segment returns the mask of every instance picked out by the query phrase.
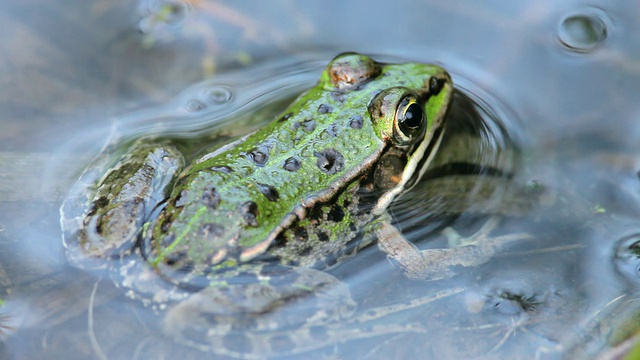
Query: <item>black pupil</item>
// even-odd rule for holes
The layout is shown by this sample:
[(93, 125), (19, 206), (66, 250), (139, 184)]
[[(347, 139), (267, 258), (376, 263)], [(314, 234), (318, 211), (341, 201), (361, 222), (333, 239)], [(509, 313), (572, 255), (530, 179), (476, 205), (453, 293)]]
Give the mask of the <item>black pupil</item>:
[(404, 115), (404, 119), (403, 124), (409, 128), (413, 129), (417, 128), (422, 125), (423, 113), (421, 106), (416, 103), (412, 103), (407, 109)]

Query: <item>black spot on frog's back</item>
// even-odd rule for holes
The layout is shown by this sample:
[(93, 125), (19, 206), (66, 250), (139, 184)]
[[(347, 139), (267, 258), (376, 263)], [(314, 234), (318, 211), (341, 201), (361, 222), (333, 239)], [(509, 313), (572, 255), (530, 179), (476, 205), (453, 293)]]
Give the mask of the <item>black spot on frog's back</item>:
[(259, 225), (257, 221), (258, 213), (259, 215), (258, 207), (256, 203), (252, 201), (248, 201), (239, 205), (239, 210), (242, 215), (245, 222), (248, 226), (255, 227)]
[(320, 231), (318, 233), (317, 231), (318, 240), (322, 242), (324, 242), (329, 241), (330, 237), (327, 233)]
[(338, 124), (334, 122), (326, 130), (329, 135), (333, 137), (337, 136), (339, 132), (339, 128)]
[(333, 204), (330, 209), (327, 215), (327, 220), (334, 222), (339, 222), (343, 220), (345, 215), (345, 213), (342, 207), (337, 204)]
[(274, 202), (278, 201), (279, 199), (279, 192), (273, 186), (266, 184), (260, 183), (256, 183), (256, 185), (258, 189), (269, 201)]
[(290, 157), (285, 160), (283, 167), (286, 170), (290, 172), (294, 172), (299, 170), (301, 166), (301, 165), (300, 161), (296, 158), (294, 157)]
[[(165, 264), (171, 266), (175, 266), (184, 259), (185, 259), (187, 255), (186, 252), (182, 251), (177, 251), (179, 252), (173, 252), (169, 254), (167, 254), (163, 260)], [(186, 270), (186, 268), (184, 269), (180, 269), (182, 270)]]
[(255, 148), (250, 151), (247, 155), (247, 157), (257, 165), (260, 166), (264, 166), (267, 162), (269, 158), (269, 149), (265, 147), (258, 147), (260, 148)]
[(212, 166), (211, 169), (212, 171), (221, 173), (226, 174), (232, 173), (234, 171), (231, 167), (224, 165), (222, 166)]
[(300, 121), (300, 126), (302, 127), (305, 132), (310, 132), (314, 131), (316, 127), (316, 123), (313, 118), (308, 118), (301, 122)]
[(281, 117), (278, 121), (279, 122), (284, 122), (286, 121), (293, 116), (293, 112), (290, 112), (286, 114)]
[(342, 154), (333, 148), (329, 148), (321, 151), (314, 151), (314, 156), (318, 159), (316, 163), (317, 167), (323, 172), (330, 175), (340, 172), (344, 169), (344, 158)]
[(318, 112), (321, 114), (331, 113), (333, 109), (330, 105), (324, 104), (320, 104), (318, 108)]
[(213, 210), (217, 208), (220, 202), (220, 196), (218, 192), (215, 188), (211, 186), (207, 186), (204, 190), (201, 197), (202, 204)]
[(303, 227), (297, 227), (295, 230), (295, 236), (298, 241), (307, 241), (309, 237), (307, 229)]
[(330, 93), (330, 96), (335, 100), (343, 104), (346, 99), (346, 96), (341, 92), (334, 91)]
[(349, 118), (349, 126), (354, 129), (362, 129), (364, 121), (363, 117), (359, 115), (355, 115)]
[(220, 237), (224, 234), (225, 230), (223, 225), (219, 224), (212, 223), (208, 223), (200, 226), (198, 233), (200, 236), (206, 239), (215, 239)]

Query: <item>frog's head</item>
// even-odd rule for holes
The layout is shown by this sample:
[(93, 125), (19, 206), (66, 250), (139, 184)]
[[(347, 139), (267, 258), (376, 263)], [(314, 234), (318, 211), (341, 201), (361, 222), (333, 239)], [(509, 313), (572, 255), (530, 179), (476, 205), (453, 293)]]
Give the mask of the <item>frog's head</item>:
[(450, 76), (445, 70), (438, 66), (418, 63), (392, 64), (379, 63), (369, 57), (353, 53), (346, 53), (338, 56), (327, 66), (322, 79), (325, 89), (330, 88), (338, 92), (352, 92), (365, 88), (374, 90), (368, 101), (368, 113), (377, 135), (387, 146), (378, 164), (385, 166), (375, 166), (374, 179), (377, 187), (383, 194), (374, 211), (383, 211), (396, 195), (414, 185), (424, 173), (438, 148), (442, 137), (446, 114), (452, 98), (453, 86)]

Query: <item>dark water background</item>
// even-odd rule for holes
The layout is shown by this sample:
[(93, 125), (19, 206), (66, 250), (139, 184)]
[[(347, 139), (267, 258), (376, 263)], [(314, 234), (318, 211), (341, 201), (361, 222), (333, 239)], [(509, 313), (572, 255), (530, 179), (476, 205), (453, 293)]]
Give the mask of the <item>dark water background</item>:
[[(611, 333), (638, 318), (638, 241), (640, 237), (640, 121), (640, 28), (640, 6), (631, 2), (604, 3), (537, 1), (464, 1), (453, 4), (431, 1), (368, 2), (222, 1), (29, 1), (0, 3), (0, 192), (0, 275), (5, 329), (2, 358), (123, 358), (202, 357), (203, 353), (176, 345), (162, 337), (158, 318), (124, 296), (115, 286), (67, 266), (61, 241), (58, 208), (68, 188), (110, 137), (161, 131), (193, 134), (244, 114), (264, 111), (264, 121), (275, 111), (263, 108), (289, 99), (315, 83), (324, 65), (339, 52), (356, 51), (388, 61), (434, 62), (448, 68), (460, 93), (500, 125), (500, 131), (490, 132), (496, 142), (507, 136), (521, 149), (514, 181), (542, 191), (540, 207), (521, 217), (505, 219), (498, 228), (502, 234), (528, 232), (536, 240), (506, 249), (490, 264), (450, 281), (431, 283), (404, 281), (373, 248), (336, 272), (349, 283), (358, 305), (365, 309), (397, 304), (443, 291), (453, 294), (432, 304), (395, 312), (375, 324), (382, 326), (413, 324), (420, 330), (336, 343), (310, 354), (314, 357), (360, 358), (415, 357), (539, 358), (590, 357), (603, 353), (628, 336)], [(418, 240), (430, 229), (425, 204), (418, 200), (399, 203), (396, 214), (411, 239)], [(461, 232), (477, 230), (475, 218), (463, 216), (454, 223)], [(444, 240), (435, 236), (432, 247), (443, 246)]]

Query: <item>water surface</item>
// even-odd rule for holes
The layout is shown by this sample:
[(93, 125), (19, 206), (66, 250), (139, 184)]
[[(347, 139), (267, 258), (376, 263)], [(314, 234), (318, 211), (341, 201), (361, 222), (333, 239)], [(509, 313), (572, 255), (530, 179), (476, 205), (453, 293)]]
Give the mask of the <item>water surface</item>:
[[(301, 356), (358, 358), (419, 357), (559, 358), (565, 356), (591, 357), (626, 337), (608, 332), (637, 314), (640, 193), (638, 171), (640, 70), (637, 7), (620, 3), (594, 7), (581, 2), (460, 2), (454, 5), (409, 1), (373, 5), (364, 1), (323, 3), (200, 1), (94, 1), (48, 2), (34, 0), (1, 6), (0, 74), (4, 85), (0, 94), (0, 187), (0, 279), (7, 327), (2, 356), (9, 358), (122, 358), (203, 357), (200, 351), (172, 343), (162, 334), (162, 319), (126, 296), (109, 281), (68, 266), (62, 248), (58, 208), (70, 185), (110, 139), (167, 131), (178, 137), (236, 136), (269, 120), (288, 101), (315, 83), (324, 64), (344, 50), (366, 53), (380, 60), (434, 62), (449, 69), (458, 90), (452, 116), (485, 139), (472, 157), (487, 162), (507, 162), (509, 170), (495, 184), (471, 183), (462, 217), (446, 216), (453, 200), (437, 188), (438, 176), (422, 183), (392, 209), (405, 234), (422, 249), (447, 246), (441, 231), (449, 225), (464, 235), (474, 234), (486, 221), (485, 212), (504, 214), (492, 236), (527, 233), (532, 238), (510, 244), (484, 266), (464, 270), (452, 280), (433, 282), (407, 281), (372, 246), (332, 272), (348, 283), (361, 312), (442, 294), (443, 298), (400, 310), (364, 324), (345, 320), (343, 340)], [(369, 326), (391, 328), (388, 334), (358, 339), (348, 331)], [(512, 192), (523, 193), (537, 200), (531, 208), (513, 207)], [(230, 120), (246, 114), (260, 114), (255, 121), (240, 127), (229, 126)]]

